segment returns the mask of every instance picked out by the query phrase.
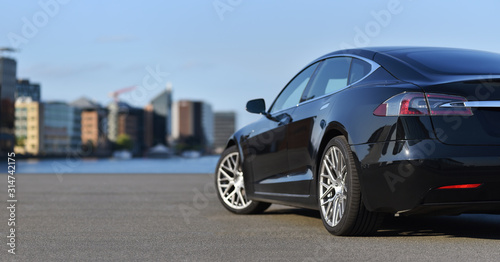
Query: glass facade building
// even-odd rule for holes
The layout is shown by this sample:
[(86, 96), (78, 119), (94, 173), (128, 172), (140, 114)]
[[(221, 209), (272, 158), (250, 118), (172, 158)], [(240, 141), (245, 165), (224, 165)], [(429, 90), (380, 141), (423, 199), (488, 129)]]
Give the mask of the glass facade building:
[(180, 100), (174, 103), (172, 114), (173, 123), (172, 128), (172, 135), (175, 140), (179, 142), (188, 139), (195, 141), (206, 151), (212, 151), (214, 140), (214, 118), (211, 105), (207, 103), (199, 101)]
[(166, 145), (169, 137), (171, 136), (172, 106), (172, 90), (170, 85), (166, 89), (151, 100), (152, 112), (153, 132), (152, 136), (153, 144), (155, 145), (159, 143)]
[(15, 98), (16, 76), (17, 64), (15, 60), (7, 57), (0, 57), (0, 152), (3, 156), (4, 153), (13, 151), (15, 140), (14, 130), (15, 108)]
[(62, 102), (50, 102), (44, 103), (43, 126), (43, 147), (42, 151), (46, 154), (51, 155), (55, 155), (64, 154), (81, 150), (81, 110)]
[(32, 101), (39, 102), (40, 102), (41, 97), (40, 96), (40, 84), (35, 83), (31, 83), (29, 80), (25, 79), (18, 79), (16, 85), (15, 94), (15, 98), (28, 97), (30, 97)]

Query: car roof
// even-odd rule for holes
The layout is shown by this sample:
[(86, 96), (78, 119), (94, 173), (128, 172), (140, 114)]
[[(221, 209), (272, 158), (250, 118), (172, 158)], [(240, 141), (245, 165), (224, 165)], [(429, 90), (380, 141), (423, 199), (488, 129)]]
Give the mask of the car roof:
[[(422, 68), (415, 67), (415, 62), (410, 61), (407, 57), (407, 54), (424, 52), (425, 53), (453, 51), (463, 51), (466, 53), (476, 52), (479, 54), (488, 54), (489, 52), (459, 48), (436, 47), (416, 46), (381, 46), (377, 47), (366, 47), (341, 50), (329, 53), (320, 57), (309, 64), (334, 56), (344, 55), (364, 58), (375, 62), (390, 72), (399, 79), (415, 81), (424, 80), (435, 81), (441, 78), (444, 75), (434, 74), (428, 70), (422, 70)], [(491, 53), (493, 55), (497, 55), (499, 54)], [(447, 75), (455, 75), (453, 74), (444, 74)]]
[(375, 47), (368, 47), (347, 49), (335, 51), (327, 54), (315, 60), (315, 61), (324, 59), (332, 56), (345, 54), (346, 55), (355, 55), (363, 57), (369, 59), (373, 59), (374, 55), (377, 53), (389, 54), (394, 53), (400, 53), (420, 51), (428, 51), (449, 50), (453, 49), (458, 50), (467, 50), (465, 49), (454, 48), (442, 47), (437, 47), (415, 46), (377, 46)]

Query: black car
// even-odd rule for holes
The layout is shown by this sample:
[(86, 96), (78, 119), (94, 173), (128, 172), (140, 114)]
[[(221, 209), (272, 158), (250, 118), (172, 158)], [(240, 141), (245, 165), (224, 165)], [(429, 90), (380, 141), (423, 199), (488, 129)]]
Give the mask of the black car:
[(377, 47), (337, 51), (316, 59), (297, 74), (285, 87), (267, 111), (263, 98), (247, 102), (247, 111), (264, 115), (261, 119), (239, 130), (230, 138), (217, 166), (215, 180), (219, 198), (225, 208), (235, 213), (244, 214), (261, 212), (274, 203), (319, 210), (326, 229), (334, 235), (362, 235), (374, 233), (385, 215), (452, 215), (464, 213), (500, 213), (500, 54), (462, 49), (422, 47)]

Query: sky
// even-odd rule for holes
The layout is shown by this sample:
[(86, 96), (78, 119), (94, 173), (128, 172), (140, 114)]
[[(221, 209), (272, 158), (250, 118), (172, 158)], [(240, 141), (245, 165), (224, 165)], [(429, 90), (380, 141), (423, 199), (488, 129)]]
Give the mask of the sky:
[(13, 47), (20, 51), (8, 55), (18, 60), (17, 76), (41, 83), (43, 101), (61, 100), (70, 102), (84, 95), (105, 105), (111, 101), (110, 92), (129, 86), (139, 86), (132, 92), (121, 94), (120, 99), (141, 108), (163, 90), (168, 82), (172, 83), (174, 100), (187, 99), (209, 102), (215, 111), (237, 111), (237, 126), (241, 127), (260, 116), (245, 112), (246, 101), (256, 98), (265, 98), (268, 107), (289, 80), (309, 62), (327, 53), (351, 47), (380, 46), (435, 46), (469, 48), (500, 53), (500, 40), (498, 16), (500, 1), (447, 1), (407, 0), (347, 1), (319, 0), (313, 1), (217, 0), (151, 1), (42, 0), (38, 1), (1, 1), (0, 47)]

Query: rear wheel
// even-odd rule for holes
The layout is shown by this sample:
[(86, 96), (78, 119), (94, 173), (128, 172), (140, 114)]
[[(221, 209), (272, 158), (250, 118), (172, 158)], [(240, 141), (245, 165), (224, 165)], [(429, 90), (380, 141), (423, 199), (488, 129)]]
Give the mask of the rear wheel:
[(222, 154), (216, 168), (215, 181), (218, 197), (224, 207), (234, 213), (240, 214), (261, 213), (272, 204), (254, 201), (247, 198), (245, 188), (242, 169), (240, 163), (240, 155), (235, 145), (225, 150)]
[(344, 136), (339, 136), (332, 139), (325, 148), (321, 161), (318, 178), (318, 197), (319, 207), (323, 223), (327, 230), (334, 235), (365, 235), (373, 233), (381, 223), (383, 218), (383, 214), (371, 212), (366, 209), (361, 199), (361, 193), (357, 171), (353, 161), (352, 153)]

